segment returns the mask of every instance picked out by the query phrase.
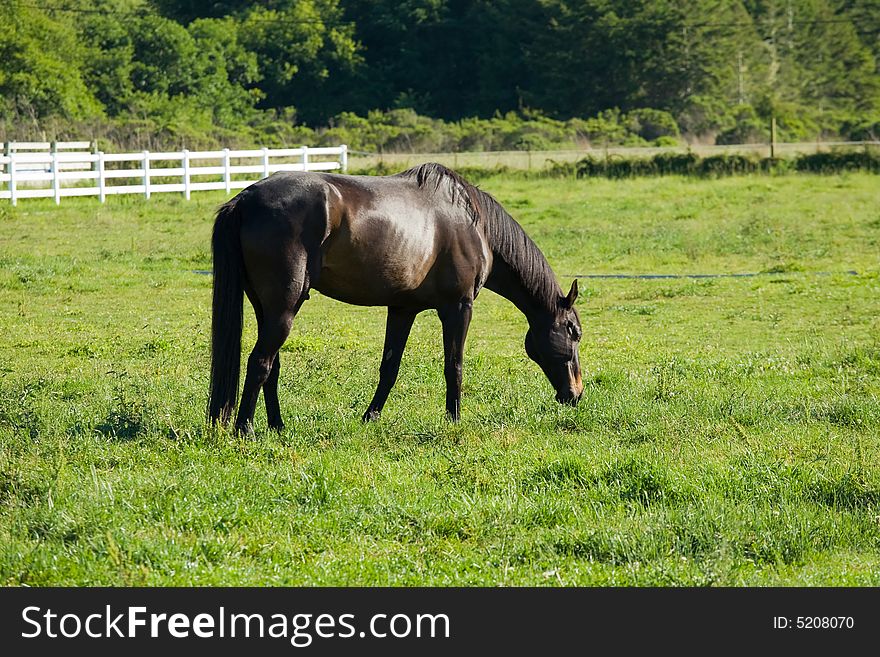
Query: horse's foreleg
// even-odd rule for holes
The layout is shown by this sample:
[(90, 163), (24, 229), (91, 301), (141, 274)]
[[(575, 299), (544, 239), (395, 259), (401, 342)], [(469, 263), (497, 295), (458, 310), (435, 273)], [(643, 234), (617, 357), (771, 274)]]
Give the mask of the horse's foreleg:
[(378, 386), (371, 403), (362, 418), (364, 422), (378, 419), (384, 405), (398, 375), (402, 356), (416, 313), (389, 307), (386, 324), (386, 332)]
[(446, 404), (447, 418), (454, 422), (458, 422), (460, 418), (460, 404), (462, 380), (462, 369), (464, 345), (472, 313), (473, 300), (469, 298), (462, 298), (459, 302), (439, 309), (439, 313), (443, 330), (444, 354), (444, 372), (446, 383)]

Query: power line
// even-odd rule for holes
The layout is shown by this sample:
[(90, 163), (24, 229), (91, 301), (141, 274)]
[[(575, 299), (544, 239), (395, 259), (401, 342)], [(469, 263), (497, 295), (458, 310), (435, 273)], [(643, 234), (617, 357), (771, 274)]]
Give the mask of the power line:
[[(654, 280), (677, 279), (703, 279), (726, 278), (748, 278), (762, 276), (779, 276), (796, 274), (793, 272), (782, 272), (763, 271), (759, 272), (731, 273), (649, 274), (576, 274), (563, 276), (563, 278), (594, 279), (631, 279)], [(828, 276), (842, 275), (857, 276), (858, 272), (854, 270), (845, 270), (836, 272), (826, 271), (802, 272), (803, 275)], [(203, 273), (199, 271), (195, 273)]]

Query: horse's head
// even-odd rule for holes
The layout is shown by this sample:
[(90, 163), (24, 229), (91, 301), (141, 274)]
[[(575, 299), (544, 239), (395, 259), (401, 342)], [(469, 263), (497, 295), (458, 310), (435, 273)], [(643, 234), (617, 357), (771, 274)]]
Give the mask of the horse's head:
[(574, 305), (578, 292), (577, 280), (575, 280), (568, 295), (559, 299), (555, 313), (531, 324), (525, 339), (525, 346), (528, 356), (539, 365), (556, 391), (556, 398), (558, 402), (574, 405), (579, 401), (583, 391), (583, 384), (579, 365), (578, 348), (582, 333), (579, 317)]

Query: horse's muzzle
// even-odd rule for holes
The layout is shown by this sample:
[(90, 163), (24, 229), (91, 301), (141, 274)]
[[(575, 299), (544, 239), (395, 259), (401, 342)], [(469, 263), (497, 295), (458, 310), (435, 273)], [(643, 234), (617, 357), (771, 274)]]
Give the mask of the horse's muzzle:
[(570, 391), (563, 393), (557, 393), (556, 397), (556, 401), (562, 404), (573, 406), (576, 406), (582, 397), (583, 389), (581, 388), (580, 392)]
[(573, 406), (576, 406), (583, 395), (584, 387), (579, 369), (575, 363), (574, 369), (569, 364), (568, 381), (568, 385), (561, 391), (557, 390), (556, 400), (560, 403)]

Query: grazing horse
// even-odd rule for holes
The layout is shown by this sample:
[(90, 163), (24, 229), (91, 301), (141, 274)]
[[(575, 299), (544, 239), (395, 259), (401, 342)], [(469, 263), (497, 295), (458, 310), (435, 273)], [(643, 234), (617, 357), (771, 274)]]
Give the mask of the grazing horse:
[(583, 392), (578, 353), (582, 327), (574, 305), (578, 294), (576, 279), (567, 295), (562, 291), (545, 257), (516, 221), (493, 198), (440, 164), (426, 164), (395, 175), (378, 177), (296, 172), (278, 173), (251, 185), (217, 210), (212, 240), (214, 262), (211, 382), (208, 421), (226, 423), (234, 412), (240, 375), (243, 293), (254, 307), (259, 335), (249, 358), (235, 430), (250, 433), (259, 393), (263, 388), (269, 428), (284, 429), (278, 400), (279, 352), (310, 289), (350, 304), (388, 307), (385, 340), (376, 392), (362, 420), (377, 420), (395, 381), (414, 317), (425, 309), (436, 309), (442, 324), (447, 416), (453, 421), (459, 421), (463, 350), (475, 299), (483, 286), (510, 300), (525, 316), (530, 326), (525, 338), (525, 351), (543, 370), (561, 403), (576, 404)]

